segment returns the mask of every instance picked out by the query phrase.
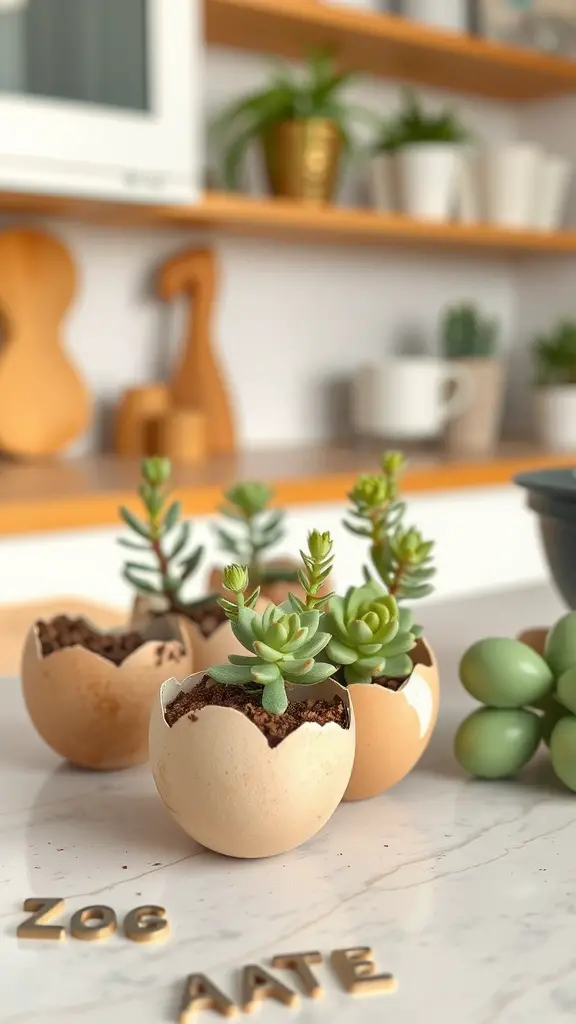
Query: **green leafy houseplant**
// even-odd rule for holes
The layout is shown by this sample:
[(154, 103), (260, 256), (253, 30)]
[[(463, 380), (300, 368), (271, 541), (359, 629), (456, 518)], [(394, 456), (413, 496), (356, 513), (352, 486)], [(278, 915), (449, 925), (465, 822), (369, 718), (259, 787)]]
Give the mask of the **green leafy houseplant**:
[(443, 314), (441, 325), (441, 339), (443, 354), (446, 358), (490, 358), (495, 356), (498, 331), (498, 320), (483, 316), (474, 304), (465, 303), (448, 307)]
[(335, 126), (345, 147), (350, 149), (351, 143), (350, 131), (353, 119), (368, 116), (365, 112), (353, 108), (342, 99), (341, 95), (344, 85), (353, 77), (351, 72), (339, 73), (336, 69), (335, 62), (330, 53), (318, 52), (310, 56), (304, 70), (294, 70), (288, 66), (276, 68), (267, 87), (239, 100), (226, 109), (214, 122), (215, 135), (222, 141), (225, 151), (223, 172), (226, 188), (237, 189), (240, 167), (250, 144), (256, 139), (263, 141), (270, 129), (282, 123), (315, 119), (329, 120)]
[(121, 517), (137, 539), (120, 538), (118, 543), (129, 549), (152, 557), (149, 562), (127, 561), (123, 568), (123, 577), (138, 593), (161, 598), (165, 601), (167, 610), (186, 615), (192, 608), (215, 600), (215, 595), (209, 595), (196, 602), (185, 602), (182, 595), (183, 588), (198, 569), (204, 554), (204, 547), (198, 546), (186, 553), (190, 538), (190, 523), (181, 521), (181, 505), (179, 501), (169, 501), (169, 484), (171, 472), (171, 463), (167, 458), (151, 457), (142, 461), (139, 491), (145, 514), (142, 520), (123, 505), (119, 510)]
[(237, 563), (247, 565), (250, 577), (255, 586), (260, 586), (265, 582), (280, 580), (294, 582), (298, 579), (298, 571), (266, 564), (266, 557), (274, 546), (281, 541), (284, 535), (284, 522), (285, 514), (283, 510), (270, 510), (268, 506), (273, 495), (273, 490), (261, 482), (242, 482), (225, 492), (226, 503), (219, 510), (228, 521), (231, 527), (217, 525), (214, 529), (221, 548)]
[(576, 321), (566, 319), (558, 323), (556, 327), (547, 334), (537, 338), (534, 347), (534, 354), (536, 366), (536, 386), (559, 386), (576, 384)]
[(234, 634), (249, 653), (245, 655), (230, 655), (228, 665), (210, 667), (206, 673), (218, 683), (243, 687), (262, 703), (263, 708), (273, 714), (283, 714), (288, 706), (286, 683), (311, 684), (327, 680), (335, 670), (332, 664), (315, 660), (330, 641), (330, 634), (319, 631), (321, 614), (316, 606), (321, 582), (330, 572), (332, 543), (329, 535), (313, 531), (308, 537), (308, 553), (303, 555), (304, 568), (301, 574), (301, 582), (306, 594), (304, 602), (294, 597), (280, 607), (270, 603), (261, 615), (254, 610), (259, 593), (258, 588), (245, 598), (249, 580), (247, 566), (229, 565), (224, 571), (224, 585), (235, 599), (222, 598), (220, 603), (231, 623)]
[(437, 114), (427, 113), (417, 95), (411, 91), (406, 91), (404, 95), (404, 103), (403, 108), (389, 128), (390, 134), (395, 150), (409, 145), (423, 143), (433, 143), (462, 144), (469, 140), (470, 134), (453, 111), (446, 109)]

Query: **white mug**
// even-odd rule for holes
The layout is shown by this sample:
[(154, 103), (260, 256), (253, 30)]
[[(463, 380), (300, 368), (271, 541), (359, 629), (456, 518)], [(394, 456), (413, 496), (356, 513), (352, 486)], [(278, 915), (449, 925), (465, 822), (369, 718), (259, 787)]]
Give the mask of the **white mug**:
[(358, 433), (374, 437), (404, 440), (419, 440), (440, 435), (449, 419), (464, 412), (470, 405), (474, 397), (474, 378), (468, 367), (434, 357), (398, 357), (363, 365), (354, 379), (352, 393), (352, 414), (354, 428)]

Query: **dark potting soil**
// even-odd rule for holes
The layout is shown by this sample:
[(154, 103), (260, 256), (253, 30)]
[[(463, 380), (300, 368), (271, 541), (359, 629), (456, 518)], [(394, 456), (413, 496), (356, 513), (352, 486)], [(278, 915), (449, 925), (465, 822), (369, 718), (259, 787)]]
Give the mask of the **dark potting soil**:
[(241, 687), (224, 686), (214, 682), (210, 677), (204, 676), (200, 683), (191, 692), (179, 694), (165, 709), (165, 720), (170, 727), (187, 714), (192, 722), (197, 720), (196, 712), (207, 706), (216, 706), (233, 708), (241, 712), (260, 729), (267, 739), (269, 746), (273, 748), (305, 722), (315, 722), (323, 726), (332, 721), (344, 728), (349, 726), (348, 712), (341, 698), (336, 695), (332, 701), (290, 701), (287, 709), (283, 715), (274, 715), (265, 710)]
[[(147, 641), (138, 631), (131, 631), (118, 634), (103, 634), (93, 629), (81, 618), (74, 619), (61, 614), (49, 621), (40, 620), (35, 624), (44, 657), (56, 651), (79, 645), (92, 652), (100, 655), (116, 665), (120, 665), (130, 655)], [(159, 657), (163, 654), (165, 645), (159, 642), (158, 649)], [(181, 654), (185, 653), (184, 646)]]
[(227, 620), (227, 616), (216, 600), (209, 602), (188, 608), (184, 608), (182, 612), (185, 616), (197, 625), (205, 638), (209, 638), (220, 625)]

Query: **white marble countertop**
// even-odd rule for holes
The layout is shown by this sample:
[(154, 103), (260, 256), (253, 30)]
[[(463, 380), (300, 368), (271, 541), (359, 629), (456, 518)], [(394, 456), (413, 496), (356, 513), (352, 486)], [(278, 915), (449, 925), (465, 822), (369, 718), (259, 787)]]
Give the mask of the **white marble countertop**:
[[(273, 954), (320, 949), (327, 959), (317, 972), (327, 992), (321, 1003), (303, 998), (297, 1011), (267, 1001), (256, 1013), (265, 1022), (421, 1024), (530, 1024), (574, 1021), (576, 1013), (576, 869), (576, 797), (556, 786), (544, 759), (528, 769), (522, 782), (482, 783), (466, 778), (451, 757), (454, 728), (470, 703), (456, 683), (455, 666), (460, 650), (479, 635), (512, 633), (520, 627), (550, 622), (560, 608), (548, 591), (536, 590), (429, 607), (422, 616), (442, 668), (443, 702), (438, 730), (420, 768), (388, 795), (362, 804), (344, 805), (318, 837), (294, 853), (261, 863), (232, 861), (193, 847), (164, 811), (146, 768), (113, 774), (88, 774), (63, 765), (37, 738), (26, 717), (16, 682), (3, 679), (0, 724), (0, 1020), (5, 1024), (67, 1024), (80, 1019), (88, 1024), (151, 1024), (176, 1021), (186, 975), (204, 971), (223, 989), (237, 998), (238, 969), (248, 962), (266, 963)], [(92, 903), (112, 905), (120, 918), (135, 906), (150, 903), (165, 905), (173, 933), (164, 945), (136, 945), (119, 932), (105, 943), (17, 941), (15, 934), (25, 896), (65, 897), (65, 923), (73, 911)], [(394, 995), (357, 1000), (340, 990), (328, 962), (331, 948), (371, 945), (381, 968), (396, 975), (400, 987)], [(206, 1012), (200, 1020), (224, 1019)]]

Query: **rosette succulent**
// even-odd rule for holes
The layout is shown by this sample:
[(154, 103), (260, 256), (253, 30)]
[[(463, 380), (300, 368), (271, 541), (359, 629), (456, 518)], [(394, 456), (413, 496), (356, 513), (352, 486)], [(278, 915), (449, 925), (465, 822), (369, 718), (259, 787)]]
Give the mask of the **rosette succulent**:
[(328, 609), (322, 617), (321, 627), (329, 632), (330, 639), (325, 652), (330, 661), (338, 666), (343, 677), (346, 684), (365, 683), (385, 675), (390, 678), (404, 678), (410, 674), (413, 666), (408, 652), (415, 646), (417, 632), (413, 629), (411, 613), (407, 609), (400, 611), (394, 597), (386, 592), (374, 581), (359, 587), (349, 589), (344, 597), (333, 596), (328, 603)]
[(262, 614), (254, 610), (259, 594), (258, 588), (245, 598), (249, 580), (247, 566), (231, 565), (224, 570), (224, 586), (234, 596), (234, 600), (221, 599), (220, 603), (231, 622), (233, 633), (249, 653), (245, 655), (230, 655), (228, 665), (215, 666), (207, 670), (207, 674), (218, 683), (244, 687), (261, 701), (263, 708), (272, 714), (283, 714), (288, 704), (286, 683), (311, 684), (321, 682), (333, 675), (336, 666), (328, 662), (315, 660), (325, 649), (331, 638), (330, 633), (320, 631), (321, 613), (315, 606), (317, 592), (331, 567), (331, 536), (313, 531), (308, 538), (308, 554), (302, 553), (304, 567), (300, 578), (307, 600), (303, 602), (293, 596), (280, 607), (270, 603)]

